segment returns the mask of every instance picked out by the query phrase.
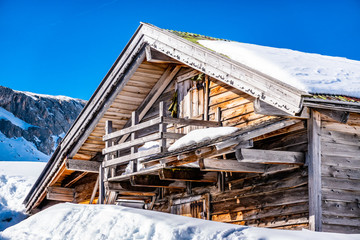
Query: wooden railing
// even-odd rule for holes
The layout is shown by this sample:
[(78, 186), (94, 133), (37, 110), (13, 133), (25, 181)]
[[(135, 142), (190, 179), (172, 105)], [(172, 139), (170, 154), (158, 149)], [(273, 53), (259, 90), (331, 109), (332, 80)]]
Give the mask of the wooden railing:
[[(112, 131), (112, 121), (106, 121), (106, 135), (103, 136), (103, 141), (105, 141), (105, 149), (103, 149), (103, 155), (105, 155), (105, 160), (103, 164), (104, 170), (114, 169), (114, 166), (127, 164), (131, 161), (132, 171), (136, 173), (137, 169), (138, 159), (143, 159), (157, 154), (167, 152), (167, 139), (178, 139), (185, 135), (184, 134), (172, 132), (168, 132), (167, 124), (173, 124), (179, 126), (186, 126), (191, 125), (191, 126), (214, 127), (220, 126), (219, 122), (199, 120), (174, 118), (165, 116), (165, 104), (161, 101), (159, 104), (159, 116), (146, 122), (138, 123), (138, 116), (136, 112), (132, 112), (131, 126), (117, 131)], [(139, 152), (137, 148), (150, 141), (159, 141), (159, 147)], [(138, 132), (154, 126), (158, 126), (157, 132), (142, 137), (138, 137)], [(115, 170), (111, 170), (111, 177), (115, 176)], [(130, 137), (129, 141), (121, 142), (121, 139), (127, 139)]]

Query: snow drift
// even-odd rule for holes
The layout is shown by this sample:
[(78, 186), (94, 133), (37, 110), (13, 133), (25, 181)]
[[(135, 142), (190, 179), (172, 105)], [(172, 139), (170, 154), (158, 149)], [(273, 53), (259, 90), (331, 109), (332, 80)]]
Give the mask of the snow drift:
[(0, 237), (7, 239), (14, 239), (18, 240), (25, 239), (123, 239), (151, 239), (155, 240), (180, 239), (243, 239), (241, 240), (250, 239), (276, 240), (287, 239), (325, 239), (329, 240), (334, 239), (345, 240), (359, 239), (360, 235), (331, 234), (327, 233), (318, 233), (307, 231), (297, 231), (265, 229), (248, 227), (203, 220), (147, 210), (137, 209), (111, 205), (86, 205), (65, 203), (56, 205), (47, 209), (0, 233)]
[(0, 231), (21, 221), (27, 217), (24, 212), (24, 206), (22, 203), (26, 195), (30, 190), (33, 184), (38, 176), (45, 165), (45, 163), (31, 162), (0, 162)]

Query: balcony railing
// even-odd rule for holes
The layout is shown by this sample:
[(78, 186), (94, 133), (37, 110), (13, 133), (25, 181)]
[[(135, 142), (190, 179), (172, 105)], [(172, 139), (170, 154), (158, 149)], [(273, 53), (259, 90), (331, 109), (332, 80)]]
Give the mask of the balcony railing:
[[(144, 159), (165, 153), (167, 152), (167, 148), (170, 144), (169, 140), (173, 141), (180, 138), (186, 134), (167, 131), (171, 129), (174, 131), (180, 127), (192, 126), (209, 127), (216, 127), (220, 126), (220, 122), (190, 119), (166, 117), (165, 103), (161, 102), (159, 104), (159, 115), (155, 118), (148, 121), (139, 123), (137, 112), (132, 112), (131, 126), (117, 131), (112, 131), (112, 122), (107, 120), (106, 127), (106, 135), (103, 136), (103, 141), (105, 141), (105, 149), (103, 149), (103, 155), (105, 155), (105, 159), (103, 166), (105, 169), (105, 179), (108, 174), (110, 169), (111, 178), (115, 177), (116, 173), (116, 166), (127, 165), (130, 163), (132, 173), (137, 171), (137, 165), (141, 163)], [(152, 141), (156, 141), (159, 143), (157, 147), (142, 151), (138, 151), (138, 148), (146, 143)], [(156, 127), (157, 131), (142, 137), (139, 133), (145, 130)], [(178, 127), (167, 127), (171, 124)]]

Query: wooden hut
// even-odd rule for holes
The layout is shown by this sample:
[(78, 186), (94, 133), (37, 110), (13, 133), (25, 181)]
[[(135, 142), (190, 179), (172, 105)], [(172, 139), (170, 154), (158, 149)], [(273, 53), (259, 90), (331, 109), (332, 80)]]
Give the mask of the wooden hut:
[[(288, 229), (307, 229), (333, 232), (360, 233), (360, 99), (347, 96), (309, 93), (277, 79), (266, 72), (262, 72), (198, 44), (197, 39), (218, 40), (202, 36), (165, 30), (143, 22), (132, 37), (52, 156), (41, 175), (25, 199), (26, 208), (29, 213), (35, 213), (58, 202), (68, 202), (88, 204), (117, 204), (230, 223), (253, 226)], [(174, 149), (168, 147), (190, 132), (201, 134), (202, 138), (184, 142), (181, 146)], [(218, 127), (237, 127), (237, 129), (227, 128), (219, 131)]]

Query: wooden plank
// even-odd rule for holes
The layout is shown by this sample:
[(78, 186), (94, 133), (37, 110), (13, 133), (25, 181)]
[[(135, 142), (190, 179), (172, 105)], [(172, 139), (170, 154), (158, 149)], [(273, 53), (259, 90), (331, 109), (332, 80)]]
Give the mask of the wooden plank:
[(321, 231), (322, 227), (321, 199), (321, 184), (322, 186), (321, 170), (321, 116), (319, 112), (311, 110), (310, 115), (310, 119), (308, 120), (309, 138), (309, 148), (308, 152), (309, 156), (308, 166), (309, 176), (309, 222), (310, 230)]
[(160, 179), (165, 180), (188, 181), (195, 182), (216, 182), (217, 180), (217, 174), (212, 172), (202, 172), (198, 169), (190, 168), (165, 168), (160, 170), (159, 169), (159, 173)]
[(143, 145), (145, 143), (150, 141), (154, 141), (160, 139), (162, 134), (158, 133), (155, 133), (155, 134), (139, 138), (135, 139), (136, 140), (129, 141), (119, 144), (113, 146), (108, 148), (103, 149), (102, 152), (103, 154), (107, 154), (132, 147), (135, 146)]
[(185, 189), (185, 185), (184, 183), (181, 187), (179, 184), (175, 184), (175, 181), (164, 180), (160, 179), (158, 175), (137, 175), (135, 176), (131, 176), (130, 178), (130, 182), (132, 186), (147, 187), (157, 187), (166, 188), (181, 189)]
[(256, 163), (273, 164), (304, 164), (305, 160), (305, 154), (302, 152), (280, 151), (267, 150), (255, 149), (241, 149), (241, 153), (243, 157), (243, 159), (239, 161), (242, 162)]
[(196, 126), (213, 127), (217, 127), (221, 126), (221, 123), (212, 121), (208, 121), (192, 119), (177, 118), (173, 118), (165, 117), (163, 119), (164, 123), (169, 123), (187, 125)]
[(340, 225), (348, 226), (359, 227), (360, 225), (360, 218), (356, 217), (358, 218), (339, 217), (335, 216), (323, 216), (323, 224)]
[(88, 161), (72, 159), (67, 159), (65, 165), (66, 163), (66, 168), (69, 170), (78, 171), (89, 172), (98, 173), (99, 171), (100, 162), (92, 161)]
[(347, 190), (337, 189), (333, 189), (325, 187), (323, 187), (322, 190), (322, 200), (336, 201), (341, 202), (360, 202), (360, 192), (356, 191)]
[(360, 181), (357, 179), (342, 179), (330, 177), (322, 177), (322, 187), (325, 188), (335, 189), (344, 190), (356, 191), (360, 191)]
[(145, 151), (138, 152), (133, 154), (120, 157), (112, 159), (104, 163), (104, 166), (107, 167), (124, 164), (129, 162), (130, 161), (138, 158), (142, 158), (147, 157), (154, 154), (160, 153), (159, 149), (155, 148)]
[(223, 159), (217, 159), (205, 158), (201, 160), (199, 160), (199, 163), (202, 171), (218, 171), (237, 172), (258, 173), (264, 173), (265, 171), (265, 165), (261, 164), (253, 163), (246, 163), (238, 162), (237, 160)]
[(342, 217), (359, 218), (360, 214), (360, 208), (359, 203), (355, 202), (347, 202), (333, 201), (325, 200), (327, 201), (322, 201), (322, 214), (327, 216)]
[(73, 188), (54, 187), (47, 187), (47, 194), (46, 196), (48, 200), (52, 200), (69, 202), (75, 201), (74, 200), (75, 189)]
[[(350, 179), (359, 180), (359, 184), (360, 184), (360, 166), (359, 167), (359, 168), (350, 168), (352, 169), (340, 167), (332, 165), (322, 165), (321, 168), (321, 172), (322, 176), (329, 177), (331, 177), (339, 179)], [(360, 160), (359, 162), (358, 160), (359, 166), (360, 164)]]
[(179, 76), (177, 76), (176, 80), (177, 82), (181, 82), (185, 80), (189, 79), (196, 76), (200, 74), (200, 73), (202, 73), (197, 70), (192, 70), (188, 72), (186, 72), (186, 73)]
[(347, 133), (360, 135), (360, 126), (352, 126), (344, 124), (332, 122), (323, 122), (322, 129), (330, 131), (335, 131)]
[(156, 117), (158, 118), (155, 118), (146, 122), (140, 123), (134, 126), (129, 127), (106, 135), (103, 137), (103, 141), (106, 141), (112, 139), (117, 138), (121, 136), (125, 135), (153, 126), (158, 124), (161, 123), (162, 119), (160, 117)]

